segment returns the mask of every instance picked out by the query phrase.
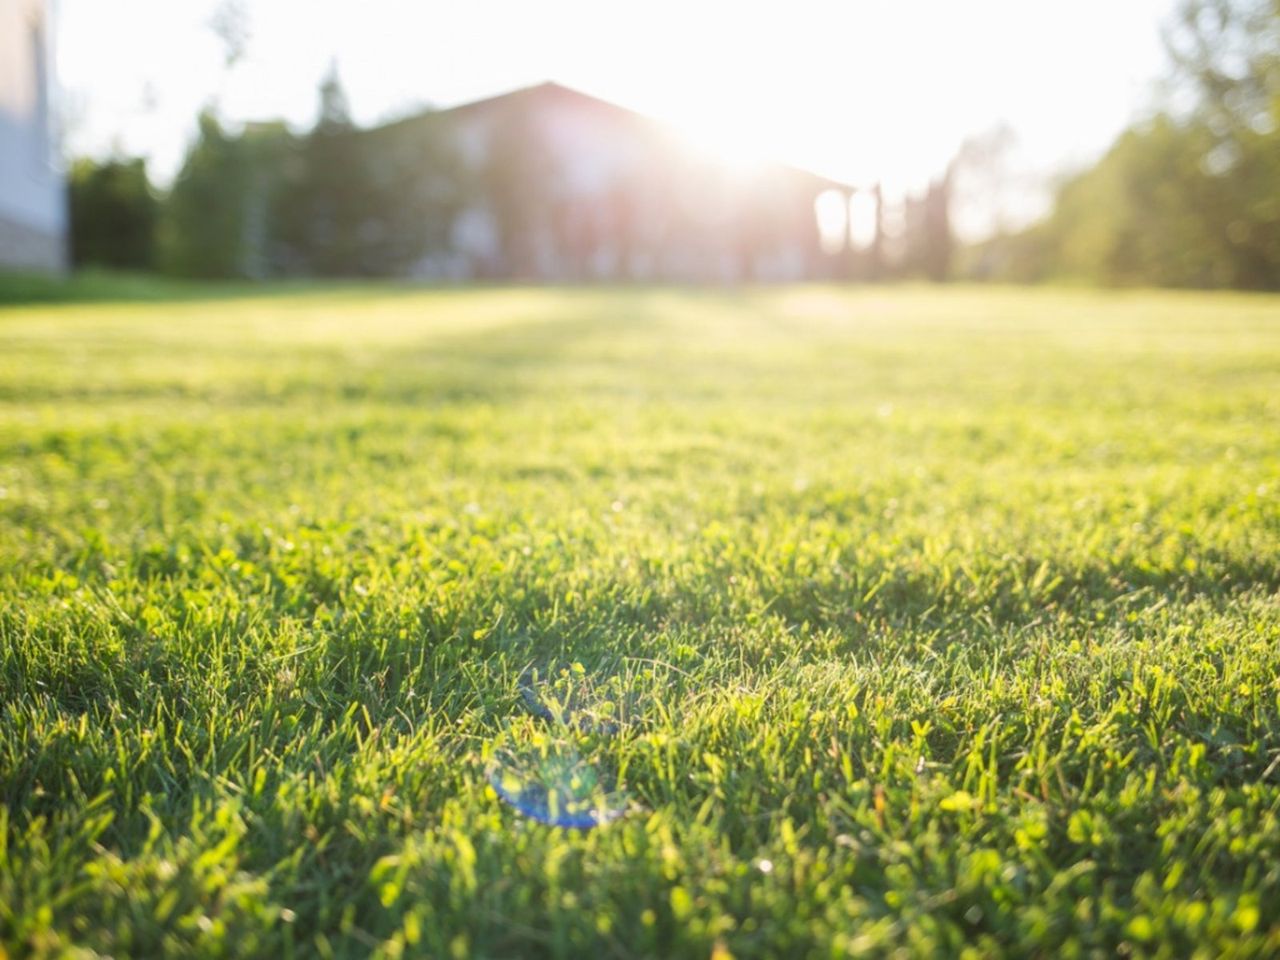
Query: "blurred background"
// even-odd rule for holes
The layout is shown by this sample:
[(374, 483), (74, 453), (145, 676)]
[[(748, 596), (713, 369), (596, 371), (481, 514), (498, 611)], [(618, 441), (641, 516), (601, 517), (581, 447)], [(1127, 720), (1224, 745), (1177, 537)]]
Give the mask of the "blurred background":
[(455, 281), (748, 282), (811, 280), (975, 280), (1280, 289), (1280, 0), (1085, 0), (1069, 5), (1006, 0), (735, 4), (724, 0), (620, 6), (572, 0), (538, 3), (266, 0), (0, 0), (0, 270), (21, 271), (113, 270), (197, 278), (382, 277)]

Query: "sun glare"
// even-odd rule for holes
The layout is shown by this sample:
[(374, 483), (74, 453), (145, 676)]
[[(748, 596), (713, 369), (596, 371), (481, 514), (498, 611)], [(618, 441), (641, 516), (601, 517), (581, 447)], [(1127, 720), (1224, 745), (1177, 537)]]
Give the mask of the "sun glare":
[(835, 189), (822, 192), (815, 200), (815, 212), (821, 246), (824, 252), (830, 254), (840, 253), (845, 247), (848, 230), (848, 218), (849, 210), (844, 193)]
[[(546, 6), (491, 0), (445, 7), (402, 0), (370, 0), (363, 16), (335, 0), (247, 0), (250, 42), (242, 59), (227, 68), (208, 24), (219, 0), (131, 0), (127, 19), (93, 0), (62, 0), (59, 73), (79, 116), (67, 129), (69, 152), (123, 151), (151, 156), (150, 172), (163, 185), (177, 172), (198, 111), (212, 103), (229, 122), (283, 119), (300, 130), (315, 119), (316, 85), (331, 62), (336, 62), (358, 123), (369, 125), (431, 105), (447, 107), (550, 79), (655, 117), (744, 177), (777, 160), (853, 185), (884, 184), (887, 198), (920, 188), (943, 170), (965, 137), (1004, 119), (1016, 127), (1030, 162), (1047, 165), (1068, 152), (1099, 148), (1127, 119), (1125, 99), (1114, 94), (1135, 76), (1150, 76), (1159, 43), (1146, 39), (1155, 10), (1170, 0), (1134, 0), (1121, 10), (1102, 0), (1082, 0), (1071, 16), (1048, 17), (1040, 6), (1008, 0), (982, 0), (968, 5), (798, 0), (786, 6), (656, 0), (618, 30), (616, 12), (587, 0), (558, 0)], [(1091, 71), (1072, 70), (1075, 49), (1091, 49)], [(1113, 28), (1099, 36), (1095, 23), (1104, 15)]]
[(746, 128), (738, 121), (733, 105), (727, 105), (721, 114), (709, 118), (699, 110), (691, 110), (686, 114), (676, 113), (664, 118), (683, 143), (697, 155), (724, 168), (739, 178), (747, 178), (760, 172), (769, 165), (785, 160), (775, 145)]

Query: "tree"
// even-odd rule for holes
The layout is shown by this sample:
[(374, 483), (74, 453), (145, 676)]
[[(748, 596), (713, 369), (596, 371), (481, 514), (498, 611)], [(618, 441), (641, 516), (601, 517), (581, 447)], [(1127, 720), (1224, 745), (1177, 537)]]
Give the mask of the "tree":
[(247, 51), (251, 34), (248, 10), (243, 0), (220, 0), (207, 23), (224, 48), (224, 65), (228, 71), (243, 59)]
[(298, 149), (298, 172), (273, 198), (272, 209), (279, 242), (301, 272), (322, 276), (353, 276), (378, 272), (372, 258), (365, 255), (378, 233), (377, 217), (373, 216), (369, 165), (362, 135), (351, 122), (347, 100), (334, 64), (320, 85), (317, 123)]
[(1280, 0), (1183, 0), (1165, 35), (1174, 68), (1174, 98), (1163, 110), (1126, 131), (1095, 166), (1066, 180), (1059, 189), (1052, 216), (1013, 243), (1030, 277), (1060, 276), (1100, 283), (1280, 289)]
[(72, 165), (69, 178), (70, 235), (72, 264), (77, 267), (94, 266), (118, 269), (148, 270), (154, 263), (158, 203), (148, 179), (144, 159), (113, 159), (100, 162), (82, 158)]
[(331, 276), (395, 275), (413, 272), (427, 256), (447, 248), (450, 225), (470, 186), (455, 153), (448, 125), (430, 115), (367, 132), (353, 125), (337, 73), (331, 70), (320, 87), (316, 126), (303, 137), (293, 136), (282, 122), (249, 124), (236, 136), (223, 129), (211, 109), (201, 115), (197, 137), (165, 203), (162, 222), (162, 264), (177, 275), (204, 277)]
[(212, 278), (241, 276), (245, 274), (244, 254), (246, 201), (250, 179), (250, 170), (241, 139), (228, 136), (212, 112), (207, 110), (199, 116), (197, 138), (190, 149), (164, 206), (160, 232), (161, 264), (167, 271), (182, 276)]
[(1175, 80), (1195, 96), (1195, 113), (1209, 122), (1216, 136), (1224, 142), (1246, 130), (1261, 133), (1274, 132), (1280, 123), (1280, 7), (1280, 0), (1182, 0), (1164, 34), (1165, 46), (1176, 68)]
[(1214, 233), (1228, 244), (1232, 254), (1232, 285), (1280, 288), (1280, 0), (1183, 0), (1164, 38), (1175, 67), (1175, 79), (1193, 98), (1186, 125), (1196, 131), (1200, 165), (1218, 204), (1207, 212)]

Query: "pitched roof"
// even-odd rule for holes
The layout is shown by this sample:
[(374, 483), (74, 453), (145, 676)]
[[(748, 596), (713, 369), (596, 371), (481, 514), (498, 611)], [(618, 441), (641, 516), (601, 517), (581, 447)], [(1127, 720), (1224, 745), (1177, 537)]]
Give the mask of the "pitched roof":
[[(380, 131), (437, 118), (464, 117), (506, 107), (522, 101), (545, 101), (551, 99), (575, 103), (590, 109), (625, 120), (650, 125), (656, 130), (674, 132), (671, 125), (650, 116), (553, 81), (549, 81), (523, 87), (445, 108), (427, 110), (389, 123), (375, 129)], [(772, 163), (767, 165), (791, 176), (802, 177), (827, 188), (854, 191), (853, 186), (803, 168), (781, 163)]]

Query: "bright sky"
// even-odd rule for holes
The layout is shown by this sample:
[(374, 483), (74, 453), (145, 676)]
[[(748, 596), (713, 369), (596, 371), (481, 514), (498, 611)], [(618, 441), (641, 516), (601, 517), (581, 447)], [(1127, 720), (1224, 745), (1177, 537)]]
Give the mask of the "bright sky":
[(152, 174), (163, 183), (177, 170), (200, 106), (215, 100), (222, 116), (233, 121), (282, 117), (303, 128), (315, 117), (317, 82), (335, 58), (357, 121), (371, 124), (428, 105), (443, 107), (549, 78), (663, 119), (740, 158), (775, 157), (857, 185), (883, 179), (892, 189), (918, 184), (942, 170), (965, 137), (1004, 121), (1017, 133), (1016, 167), (1034, 178), (1097, 156), (1150, 99), (1163, 63), (1158, 29), (1173, 0), (784, 0), (650, 0), (644, 4), (573, 0), (244, 0), (250, 34), (246, 56), (229, 71), (210, 20), (220, 0), (56, 0), (60, 19), (59, 73), (68, 107), (67, 149), (76, 153), (121, 150), (150, 157)]

